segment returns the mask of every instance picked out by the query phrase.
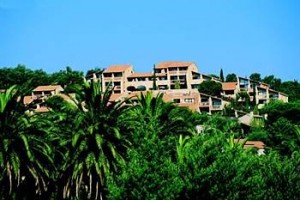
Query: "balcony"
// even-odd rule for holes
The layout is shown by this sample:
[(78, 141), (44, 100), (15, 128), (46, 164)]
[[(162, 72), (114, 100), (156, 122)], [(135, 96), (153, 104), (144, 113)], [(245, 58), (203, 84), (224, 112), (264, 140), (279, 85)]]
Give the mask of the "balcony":
[(177, 74), (178, 73), (177, 69), (176, 71), (169, 71), (169, 74)]
[(184, 79), (180, 79), (176, 80), (171, 80), (171, 84), (175, 84), (178, 80), (180, 84), (185, 84), (186, 80)]
[(183, 71), (179, 71), (179, 75), (186, 75), (187, 73), (187, 71), (185, 70), (181, 70)]
[(122, 77), (114, 77), (113, 80), (117, 81), (121, 81), (122, 79)]
[(216, 110), (220, 110), (221, 109), (221, 105), (214, 105), (213, 104), (212, 109)]
[(270, 95), (270, 98), (273, 99), (278, 99), (279, 97), (279, 95)]
[(267, 95), (265, 94), (259, 94), (258, 97), (260, 99), (267, 99)]
[(200, 107), (209, 107), (210, 103), (208, 102), (201, 102), (200, 105)]

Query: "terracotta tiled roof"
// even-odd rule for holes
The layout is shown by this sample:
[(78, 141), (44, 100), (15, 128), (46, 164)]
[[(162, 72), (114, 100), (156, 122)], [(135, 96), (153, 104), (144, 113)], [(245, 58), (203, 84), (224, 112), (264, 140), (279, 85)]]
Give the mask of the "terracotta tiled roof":
[(134, 73), (130, 75), (129, 78), (142, 77), (151, 77), (155, 74), (151, 73)]
[(249, 148), (254, 147), (258, 149), (264, 149), (265, 148), (265, 144), (261, 141), (246, 141), (245, 145), (244, 143), (244, 148)]
[(45, 86), (40, 86), (36, 87), (33, 91), (35, 92), (44, 91), (53, 91), (62, 86), (58, 85), (47, 85)]
[(130, 65), (113, 65), (109, 66), (106, 70), (105, 68), (104, 73), (111, 73), (118, 72), (122, 72), (126, 70), (131, 67), (133, 66)]
[(49, 112), (50, 111), (48, 107), (41, 107), (39, 108), (34, 110), (34, 112), (41, 113), (45, 112)]
[(222, 89), (225, 90), (235, 90), (236, 88), (237, 82), (224, 82), (226, 83), (222, 83)]
[(33, 100), (32, 96), (24, 96), (23, 103), (26, 105), (30, 104)]
[(193, 64), (192, 62), (176, 62), (172, 61), (174, 62), (162, 62), (156, 65), (155, 68), (158, 69), (170, 68), (179, 67), (187, 67)]
[(246, 141), (245, 143), (245, 139), (234, 139), (234, 142), (237, 143), (244, 143), (243, 149), (252, 148), (254, 147), (258, 149), (264, 149), (266, 145), (261, 141)]

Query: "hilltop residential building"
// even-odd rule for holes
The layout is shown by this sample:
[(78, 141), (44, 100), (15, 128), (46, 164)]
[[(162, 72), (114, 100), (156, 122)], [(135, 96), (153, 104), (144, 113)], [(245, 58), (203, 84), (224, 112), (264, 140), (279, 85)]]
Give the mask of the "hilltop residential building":
[(265, 83), (251, 80), (246, 78), (238, 77), (237, 78), (238, 82), (237, 80), (236, 90), (240, 92), (246, 92), (250, 95), (250, 100), (253, 101), (255, 97), (256, 104), (261, 108), (264, 104), (269, 103), (270, 100), (275, 99), (285, 102), (288, 102), (288, 96), (285, 94), (271, 89), (269, 85)]
[[(286, 94), (270, 89), (270, 86), (264, 83), (240, 77), (237, 77), (237, 82), (226, 82), (222, 83), (222, 98), (210, 96), (206, 94), (199, 94), (198, 89), (199, 86), (203, 81), (210, 80), (221, 83), (219, 79), (200, 73), (195, 63), (191, 62), (161, 62), (154, 66), (153, 72), (143, 73), (135, 73), (132, 65), (114, 65), (110, 66), (99, 76), (94, 75), (93, 79), (102, 78), (102, 87), (104, 90), (108, 88), (113, 88), (113, 96), (115, 101), (137, 91), (145, 91), (152, 90), (156, 92), (161, 92), (168, 96), (168, 95), (172, 96), (171, 100), (178, 105), (189, 104), (188, 107), (194, 107), (193, 110), (209, 112), (209, 113), (222, 111), (225, 105), (229, 103), (228, 101), (237, 97), (238, 93), (245, 92), (250, 96), (250, 101), (254, 101), (261, 107), (272, 99), (277, 99), (287, 103), (288, 97)], [(188, 101), (185, 94), (193, 94), (197, 93), (197, 97), (190, 98)], [(246, 99), (240, 99), (241, 102)], [(193, 105), (191, 104), (197, 104), (197, 106)]]
[(48, 97), (56, 95), (61, 95), (59, 94), (65, 90), (59, 85), (47, 85), (45, 86), (39, 86), (34, 89), (31, 96), (25, 96), (23, 101), (24, 101), (25, 106), (29, 107), (31, 109), (35, 112), (45, 112), (49, 111), (45, 102)]
[(128, 75), (129, 77), (132, 73), (133, 75), (133, 67), (130, 65), (113, 65), (104, 70), (104, 71), (101, 78), (102, 78), (102, 87), (105, 89), (109, 88), (113, 88), (113, 92), (114, 94), (118, 94), (126, 92), (127, 81)]

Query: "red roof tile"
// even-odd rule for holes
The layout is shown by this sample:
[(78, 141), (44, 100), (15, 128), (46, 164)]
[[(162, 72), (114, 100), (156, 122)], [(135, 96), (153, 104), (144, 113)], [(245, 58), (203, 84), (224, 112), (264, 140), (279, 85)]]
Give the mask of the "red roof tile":
[(154, 74), (152, 73), (134, 73), (130, 75), (129, 78), (142, 77), (153, 77)]
[(106, 69), (105, 68), (104, 73), (110, 73), (119, 72), (123, 72), (133, 66), (129, 65), (112, 65), (110, 66)]
[(172, 62), (162, 62), (156, 65), (155, 68), (158, 69), (170, 68), (179, 67), (187, 67), (193, 64), (192, 62), (178, 62), (174, 61)]
[(26, 105), (30, 104), (33, 100), (32, 96), (24, 96), (23, 103)]
[(49, 112), (50, 111), (48, 107), (41, 107), (39, 108), (34, 110), (34, 112), (41, 113), (45, 112)]
[(237, 143), (244, 143), (243, 149), (244, 148), (245, 149), (250, 148), (254, 148), (252, 147), (259, 149), (263, 149), (265, 148), (265, 144), (261, 141), (246, 141), (245, 143), (245, 139), (234, 139), (234, 142)]
[(40, 86), (36, 87), (33, 91), (35, 92), (44, 91), (53, 91), (62, 86), (58, 85), (47, 85), (45, 86)]
[(222, 89), (225, 90), (235, 90), (236, 88), (237, 82), (224, 82), (226, 83), (222, 83)]

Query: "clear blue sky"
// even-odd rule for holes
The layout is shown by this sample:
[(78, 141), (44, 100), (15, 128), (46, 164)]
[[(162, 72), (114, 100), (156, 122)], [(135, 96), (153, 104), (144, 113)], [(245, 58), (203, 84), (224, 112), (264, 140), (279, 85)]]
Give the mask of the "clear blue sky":
[(259, 72), (262, 76), (272, 74), (284, 80), (300, 80), (300, 0), (181, 0), (106, 0), (0, 0), (0, 67), (13, 67), (20, 63), (32, 69), (42, 69), (48, 72), (54, 72), (69, 66), (76, 70), (86, 71), (97, 66), (101, 68), (111, 64), (133, 64), (137, 72), (151, 71), (153, 64), (162, 61), (194, 61), (201, 72), (219, 74), (220, 68), (223, 68), (225, 75), (233, 72), (241, 76), (249, 75), (253, 72)]

